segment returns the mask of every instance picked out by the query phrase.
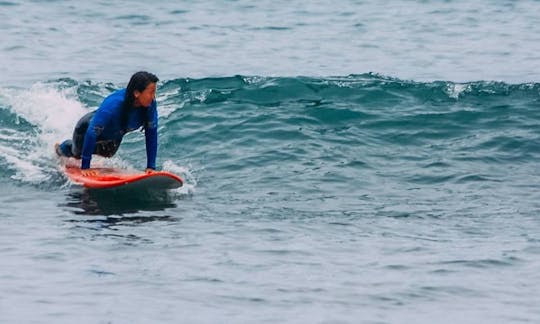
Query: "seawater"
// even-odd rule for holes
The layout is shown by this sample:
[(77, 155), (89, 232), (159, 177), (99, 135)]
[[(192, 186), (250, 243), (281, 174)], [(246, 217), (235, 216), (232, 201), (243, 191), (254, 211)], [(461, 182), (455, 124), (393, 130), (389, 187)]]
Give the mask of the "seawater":
[[(297, 2), (265, 1), (153, 2), (124, 1), (87, 3), (23, 1), (4, 1), (0, 3), (0, 207), (0, 323), (213, 323), (217, 322), (366, 323), (536, 323), (540, 318), (540, 223), (539, 219), (540, 85), (538, 81), (538, 15), (540, 2), (389, 1)], [(159, 144), (158, 167), (176, 172), (186, 180), (184, 188), (166, 193), (88, 191), (72, 184), (60, 173), (53, 152), (54, 142), (70, 137), (74, 123), (127, 81), (132, 72), (145, 68), (158, 74)], [(139, 170), (145, 167), (144, 135), (137, 131), (127, 135), (116, 157), (94, 162)]]

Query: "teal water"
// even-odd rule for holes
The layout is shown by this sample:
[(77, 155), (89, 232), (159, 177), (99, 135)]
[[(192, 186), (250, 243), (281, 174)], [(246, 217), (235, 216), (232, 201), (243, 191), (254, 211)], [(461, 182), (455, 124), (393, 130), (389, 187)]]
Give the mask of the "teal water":
[[(539, 218), (540, 98), (535, 47), (539, 2), (387, 1), (346, 1), (339, 7), (323, 0), (309, 3), (213, 1), (202, 4), (183, 2), (129, 2), (74, 4), (70, 2), (0, 1), (0, 30), (4, 32), (0, 49), (0, 260), (0, 323), (213, 323), (217, 322), (362, 323), (536, 323), (540, 317), (540, 222)], [(104, 97), (125, 83), (134, 69), (145, 68), (158, 73), (159, 144), (158, 167), (181, 174), (187, 185), (169, 193), (87, 191), (71, 184), (59, 170), (53, 152), (54, 142), (69, 137), (78, 118), (101, 103)], [(138, 131), (127, 135), (116, 157), (96, 162), (141, 170), (145, 165), (144, 137)], [(137, 34), (125, 33), (136, 26), (142, 30)]]
[(443, 1), (421, 0), (342, 0), (338, 5), (330, 0), (299, 1), (265, 0), (254, 3), (245, 0), (179, 1), (156, 0), (151, 3), (140, 0), (97, 1), (86, 3), (73, 3), (61, 0), (43, 2), (10, 0), (0, 2), (0, 28), (3, 32), (0, 48), (0, 84), (26, 86), (30, 83), (66, 77), (84, 80), (124, 83), (132, 71), (147, 69), (168, 80), (184, 77), (200, 78), (237, 75), (285, 76), (321, 76), (359, 74), (373, 72), (400, 78), (421, 81), (439, 80), (458, 81), (496, 80), (516, 83), (537, 81), (540, 68), (540, 5), (537, 1), (485, 0), (476, 1), (454, 0)]

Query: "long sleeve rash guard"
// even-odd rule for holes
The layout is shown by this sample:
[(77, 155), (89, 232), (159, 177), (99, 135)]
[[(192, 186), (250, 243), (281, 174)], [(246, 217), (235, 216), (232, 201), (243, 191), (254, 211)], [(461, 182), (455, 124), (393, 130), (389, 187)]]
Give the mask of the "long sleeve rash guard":
[[(124, 129), (122, 122), (122, 108), (124, 101), (126, 89), (122, 89), (113, 93), (106, 98), (96, 112), (89, 125), (85, 135), (82, 151), (82, 156), (81, 169), (86, 169), (90, 168), (91, 157), (95, 150), (97, 142), (106, 141), (111, 141), (119, 145), (125, 133), (132, 131), (144, 126), (145, 132), (146, 151), (147, 157), (147, 168), (156, 169), (157, 141), (157, 136), (158, 118), (156, 101), (154, 100), (149, 107), (138, 107), (130, 110), (127, 120), (127, 124)], [(145, 121), (148, 122), (144, 125)]]

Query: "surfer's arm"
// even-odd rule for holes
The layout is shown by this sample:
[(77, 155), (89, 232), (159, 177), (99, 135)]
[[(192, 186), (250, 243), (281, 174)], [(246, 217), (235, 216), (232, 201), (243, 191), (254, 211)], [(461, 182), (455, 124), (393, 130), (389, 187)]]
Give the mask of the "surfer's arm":
[(146, 141), (147, 164), (147, 169), (156, 169), (157, 144), (157, 128), (149, 128), (151, 129), (146, 129), (145, 133)]
[(89, 169), (90, 167), (92, 155), (94, 153), (97, 139), (100, 134), (102, 133), (107, 120), (110, 118), (110, 114), (106, 112), (98, 110), (90, 123), (85, 135), (82, 151), (81, 158), (81, 169)]
[(89, 126), (85, 135), (82, 152), (81, 159), (82, 159), (81, 164), (81, 169), (86, 169), (90, 168), (90, 166), (92, 154), (94, 152), (96, 143), (97, 135), (95, 129), (95, 127)]
[(150, 114), (147, 125), (145, 125), (145, 136), (146, 144), (147, 162), (147, 166), (146, 170), (150, 169), (155, 170), (156, 168), (157, 146), (158, 146), (157, 141), (158, 136), (157, 134), (158, 120), (157, 113), (157, 109), (155, 100), (150, 107), (148, 113)]

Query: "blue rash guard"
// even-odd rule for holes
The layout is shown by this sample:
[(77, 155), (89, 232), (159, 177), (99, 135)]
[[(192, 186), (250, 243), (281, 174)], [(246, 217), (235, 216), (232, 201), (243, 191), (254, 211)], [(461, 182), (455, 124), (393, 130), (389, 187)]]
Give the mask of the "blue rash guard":
[(126, 133), (137, 129), (143, 126), (145, 130), (146, 149), (147, 159), (147, 168), (156, 169), (157, 141), (157, 132), (158, 122), (157, 105), (154, 99), (149, 107), (138, 107), (130, 109), (125, 128), (122, 124), (122, 108), (124, 101), (126, 89), (122, 89), (113, 93), (106, 98), (98, 109), (90, 122), (84, 137), (81, 156), (82, 160), (81, 165), (81, 169), (89, 169), (92, 155), (96, 150), (96, 143), (105, 142), (113, 143), (118, 146)]

